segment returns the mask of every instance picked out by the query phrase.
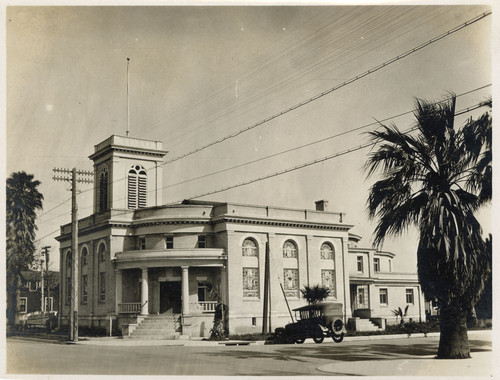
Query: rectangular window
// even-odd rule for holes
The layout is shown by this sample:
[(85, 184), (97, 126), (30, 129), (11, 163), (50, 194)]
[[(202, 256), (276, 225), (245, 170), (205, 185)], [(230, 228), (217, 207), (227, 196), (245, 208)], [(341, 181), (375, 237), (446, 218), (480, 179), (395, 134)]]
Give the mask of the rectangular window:
[(172, 235), (167, 235), (165, 238), (165, 245), (166, 249), (173, 249), (174, 247), (174, 240)]
[(368, 289), (368, 285), (358, 285), (356, 291), (356, 306), (355, 304), (356, 309), (367, 309), (369, 304), (369, 301), (368, 296), (369, 298)]
[(287, 296), (294, 297), (298, 297), (299, 287), (299, 282), (298, 269), (284, 269), (284, 285), (285, 295)]
[(382, 288), (379, 290), (380, 298), (380, 304), (383, 305), (388, 305), (388, 291), (386, 288)]
[(37, 285), (36, 281), (28, 281), (29, 291), (35, 291), (37, 290), (36, 283)]
[(406, 303), (409, 304), (414, 304), (414, 293), (413, 289), (406, 289)]
[(20, 297), (19, 300), (18, 309), (20, 313), (26, 313), (27, 311), (27, 297)]
[(53, 297), (47, 298), (46, 296), (45, 298), (45, 311), (51, 312), (52, 310), (53, 312)]
[(336, 297), (335, 288), (335, 271), (333, 270), (321, 270), (321, 282), (322, 286), (328, 288), (330, 291), (330, 296)]
[(138, 240), (138, 246), (139, 250), (145, 250), (146, 248), (146, 238), (144, 237), (139, 237)]
[(259, 297), (259, 272), (258, 268), (243, 268), (243, 297)]
[(206, 248), (206, 236), (204, 235), (200, 235), (198, 236), (198, 240), (197, 247), (200, 248)]
[(100, 302), (104, 302), (106, 299), (106, 281), (105, 272), (100, 272), (99, 275), (99, 300)]
[(361, 256), (357, 256), (357, 271), (359, 272), (363, 272), (363, 257)]
[(209, 290), (206, 282), (198, 282), (198, 301), (200, 302), (207, 301), (208, 299), (208, 294)]
[(82, 278), (82, 301), (80, 301), (84, 304), (86, 304), (88, 299), (88, 275), (83, 275)]
[(374, 272), (376, 273), (380, 272), (380, 258), (376, 258), (372, 259), (375, 261), (373, 261), (374, 267)]

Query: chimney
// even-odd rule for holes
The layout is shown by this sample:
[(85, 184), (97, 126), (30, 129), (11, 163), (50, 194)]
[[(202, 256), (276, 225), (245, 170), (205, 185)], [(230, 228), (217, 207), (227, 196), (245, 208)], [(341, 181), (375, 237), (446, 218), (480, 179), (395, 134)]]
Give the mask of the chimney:
[(316, 211), (326, 211), (327, 209), (328, 201), (326, 200), (320, 200), (315, 202), (316, 207)]

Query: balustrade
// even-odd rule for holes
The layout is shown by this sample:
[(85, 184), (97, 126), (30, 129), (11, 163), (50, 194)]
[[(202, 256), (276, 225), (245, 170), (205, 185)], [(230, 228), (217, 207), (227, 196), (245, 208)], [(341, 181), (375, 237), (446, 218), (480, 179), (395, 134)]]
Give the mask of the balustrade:
[(215, 312), (216, 304), (217, 306), (217, 301), (198, 301), (200, 302), (196, 302), (190, 303), (190, 309), (193, 310), (200, 311), (204, 313), (211, 313)]
[(120, 303), (119, 306), (119, 313), (126, 314), (131, 314), (140, 313), (141, 311), (141, 304), (142, 303), (139, 302), (135, 303)]

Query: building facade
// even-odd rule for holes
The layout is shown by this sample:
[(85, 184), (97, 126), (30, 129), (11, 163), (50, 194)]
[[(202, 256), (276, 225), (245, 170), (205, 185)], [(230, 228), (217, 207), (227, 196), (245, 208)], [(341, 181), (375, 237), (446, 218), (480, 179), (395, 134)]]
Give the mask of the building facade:
[[(374, 318), (394, 319), (390, 309), (404, 303), (399, 293), (413, 290), (413, 318), (425, 316), (424, 311), (420, 311), (420, 288), (415, 276), (398, 274), (389, 269), (393, 254), (357, 248), (359, 237), (349, 233), (352, 226), (343, 222), (341, 213), (326, 211), (325, 202), (318, 202), (315, 210), (293, 209), (218, 202), (190, 201), (169, 205), (162, 205), (162, 178), (161, 163), (166, 153), (159, 142), (118, 136), (112, 136), (96, 146), (90, 158), (94, 163), (94, 214), (79, 221), (78, 235), (79, 275), (79, 323), (83, 326), (116, 326), (126, 336), (156, 316), (172, 316), (171, 324), (172, 334), (188, 336), (208, 336), (213, 323), (215, 306), (220, 301), (227, 307), (227, 328), (230, 333), (261, 332), (263, 323), (264, 289), (267, 256), (270, 304), (268, 318), (273, 329), (290, 322), (289, 310), (306, 304), (299, 290), (306, 285), (322, 285), (330, 288), (330, 300), (343, 303), (346, 320), (352, 317), (361, 319)], [(61, 292), (60, 297), (61, 323), (67, 324), (71, 302), (71, 275), (72, 269), (71, 224), (61, 227), (60, 242)], [(357, 271), (360, 256), (367, 270)], [(378, 264), (378, 270), (368, 270)]]

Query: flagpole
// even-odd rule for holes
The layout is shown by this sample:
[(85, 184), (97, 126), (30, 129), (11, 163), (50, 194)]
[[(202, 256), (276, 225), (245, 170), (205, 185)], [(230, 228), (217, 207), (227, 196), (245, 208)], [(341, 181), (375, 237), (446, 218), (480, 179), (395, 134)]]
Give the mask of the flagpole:
[(129, 66), (130, 58), (127, 58), (127, 127), (126, 134), (127, 138), (129, 135), (129, 131), (130, 115), (130, 105), (129, 86)]

